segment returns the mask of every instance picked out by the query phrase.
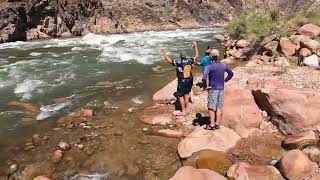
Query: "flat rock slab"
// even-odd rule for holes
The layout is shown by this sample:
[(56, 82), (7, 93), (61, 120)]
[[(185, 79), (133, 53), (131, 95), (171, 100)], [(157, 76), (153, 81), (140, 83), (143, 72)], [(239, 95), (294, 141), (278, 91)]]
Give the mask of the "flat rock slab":
[(174, 93), (176, 92), (178, 83), (177, 79), (175, 79), (167, 85), (155, 93), (152, 98), (153, 101), (162, 102), (164, 103), (174, 101), (172, 100), (176, 100), (176, 96), (175, 98)]
[(206, 149), (218, 151), (225, 152), (227, 151), (236, 145), (236, 143), (242, 138), (236, 133), (230, 129), (225, 127), (221, 127), (221, 129), (213, 131), (207, 130), (204, 129), (200, 127), (190, 134), (178, 144), (178, 153), (182, 159), (190, 156), (194, 153)]

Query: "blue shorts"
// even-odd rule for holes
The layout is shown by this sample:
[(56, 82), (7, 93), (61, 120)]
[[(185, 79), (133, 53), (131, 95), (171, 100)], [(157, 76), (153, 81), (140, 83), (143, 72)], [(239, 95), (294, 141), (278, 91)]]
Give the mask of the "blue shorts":
[(219, 90), (209, 89), (208, 92), (208, 108), (209, 110), (213, 110), (216, 111), (218, 109), (222, 109), (224, 104), (224, 90)]

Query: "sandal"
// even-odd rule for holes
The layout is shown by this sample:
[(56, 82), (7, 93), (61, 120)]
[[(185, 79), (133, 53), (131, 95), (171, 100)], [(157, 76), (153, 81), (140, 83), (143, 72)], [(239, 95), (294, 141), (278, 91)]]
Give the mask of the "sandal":
[(219, 125), (215, 125), (214, 128), (216, 129), (220, 129), (220, 126)]
[(206, 130), (215, 130), (215, 126), (213, 127), (209, 126), (211, 125), (207, 125), (203, 128)]

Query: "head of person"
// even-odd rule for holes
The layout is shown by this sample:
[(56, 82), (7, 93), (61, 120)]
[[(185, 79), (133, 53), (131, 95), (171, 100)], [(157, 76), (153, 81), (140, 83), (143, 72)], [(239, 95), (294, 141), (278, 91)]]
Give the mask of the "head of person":
[(210, 50), (211, 52), (210, 47), (211, 46), (208, 46), (205, 52), (205, 56), (210, 56)]
[(187, 58), (187, 54), (186, 51), (180, 51), (180, 58), (182, 59), (186, 59)]
[(218, 62), (219, 61), (219, 57), (220, 55), (219, 50), (215, 49), (212, 49), (210, 52), (210, 59), (215, 62)]

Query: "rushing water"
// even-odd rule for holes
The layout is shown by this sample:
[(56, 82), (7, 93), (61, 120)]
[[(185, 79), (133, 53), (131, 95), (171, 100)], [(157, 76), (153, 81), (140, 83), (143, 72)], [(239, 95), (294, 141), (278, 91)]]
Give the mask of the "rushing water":
[[(29, 138), (34, 132), (45, 131), (43, 123), (51, 122), (60, 116), (65, 115), (87, 104), (101, 103), (108, 108), (120, 112), (107, 114), (109, 116), (118, 116), (122, 113), (143, 108), (150, 101), (152, 93), (174, 78), (175, 74), (173, 67), (165, 63), (159, 52), (159, 47), (166, 47), (175, 58), (180, 50), (185, 50), (192, 55), (191, 44), (192, 40), (197, 40), (202, 53), (207, 45), (218, 46), (211, 38), (214, 33), (221, 31), (221, 29), (198, 29), (196, 30), (183, 30), (156, 32), (147, 32), (116, 35), (103, 35), (89, 34), (81, 38), (55, 39), (42, 41), (20, 42), (0, 44), (0, 148), (11, 145), (13, 143), (25, 142), (24, 139)], [(12, 101), (18, 101), (31, 103), (39, 107), (40, 111), (33, 115), (8, 106)], [(21, 119), (25, 117), (31, 117), (39, 122), (28, 126)], [(2, 151), (0, 158), (6, 158), (7, 151)], [(154, 66), (161, 66), (161, 71), (155, 71)], [(102, 85), (96, 84), (102, 81), (109, 81)], [(62, 98), (63, 100), (55, 101)]]

